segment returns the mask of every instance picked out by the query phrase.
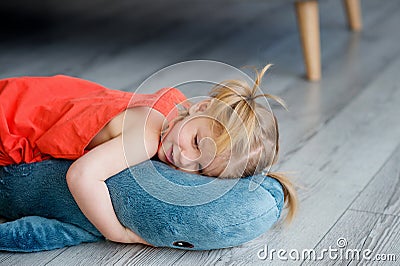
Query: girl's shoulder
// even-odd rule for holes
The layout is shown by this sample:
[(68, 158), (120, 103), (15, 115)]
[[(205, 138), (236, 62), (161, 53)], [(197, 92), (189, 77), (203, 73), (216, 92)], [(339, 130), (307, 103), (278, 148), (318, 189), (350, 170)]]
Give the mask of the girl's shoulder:
[(116, 130), (116, 132), (122, 129), (122, 132), (130, 128), (139, 128), (143, 129), (147, 133), (155, 133), (160, 134), (161, 132), (162, 126), (166, 119), (164, 115), (160, 112), (150, 106), (139, 106), (127, 109), (123, 114), (121, 114), (115, 118), (115, 123), (110, 125), (110, 130)]
[(186, 96), (182, 92), (175, 88), (163, 88), (152, 94), (144, 94), (134, 93), (130, 102), (128, 108), (143, 106), (149, 107), (159, 112), (160, 113), (170, 121), (178, 115), (178, 110), (177, 106), (181, 105), (186, 106), (188, 103)]
[[(125, 148), (126, 153), (130, 149), (135, 149), (135, 153), (136, 151), (141, 149), (139, 143), (144, 143), (147, 154), (149, 154), (150, 158), (155, 155), (158, 149), (159, 144), (161, 137), (161, 132), (164, 121), (166, 121), (165, 117), (159, 112), (151, 107), (144, 107), (138, 107), (127, 109), (124, 115), (122, 123), (122, 136)], [(135, 145), (139, 145), (138, 147), (134, 147)], [(138, 142), (138, 140), (144, 140), (142, 141)]]
[(132, 134), (133, 131), (137, 132), (142, 129), (144, 137), (152, 140), (152, 141), (160, 139), (162, 125), (165, 119), (163, 115), (157, 111), (149, 107), (143, 106), (139, 106), (137, 107), (130, 108), (123, 112), (119, 114), (112, 119), (99, 131), (86, 148), (91, 149), (101, 144), (122, 134)]

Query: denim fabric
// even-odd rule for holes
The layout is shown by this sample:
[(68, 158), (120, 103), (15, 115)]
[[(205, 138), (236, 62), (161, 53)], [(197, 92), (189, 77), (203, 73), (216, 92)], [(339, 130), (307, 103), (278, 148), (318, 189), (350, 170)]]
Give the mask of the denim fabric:
[[(238, 179), (223, 180), (185, 173), (171, 168), (157, 161), (147, 161), (125, 170), (110, 178), (106, 181), (115, 211), (121, 223), (133, 230), (153, 246), (200, 250), (215, 249), (236, 246), (253, 239), (265, 232), (279, 219), (283, 205), (283, 193), (281, 185), (274, 179), (262, 176)], [(0, 224), (0, 250), (27, 252), (31, 251), (48, 250), (81, 243), (97, 241), (104, 239), (94, 226), (83, 215), (69, 192), (64, 176), (72, 162), (65, 160), (49, 160), (37, 163), (6, 166), (0, 169), (0, 215), (14, 221)]]

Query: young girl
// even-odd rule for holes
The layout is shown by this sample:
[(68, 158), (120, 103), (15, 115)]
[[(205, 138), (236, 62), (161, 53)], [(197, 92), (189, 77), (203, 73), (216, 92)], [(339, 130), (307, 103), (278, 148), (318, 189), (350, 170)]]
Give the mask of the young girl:
[[(189, 104), (181, 92), (173, 88), (164, 88), (153, 94), (135, 94), (107, 89), (92, 82), (66, 76), (9, 78), (0, 81), (0, 165), (37, 162), (52, 158), (76, 159), (69, 169), (66, 177), (69, 188), (80, 209), (99, 231), (109, 240), (126, 243), (147, 243), (132, 231), (124, 227), (118, 220), (113, 208), (105, 180), (128, 167), (152, 158), (157, 158), (177, 169), (188, 172), (223, 178), (242, 177), (260, 173), (276, 162), (279, 149), (278, 125), (275, 116), (264, 106), (256, 102), (256, 98), (269, 97), (283, 104), (279, 98), (268, 94), (255, 95), (263, 76), (270, 65), (266, 65), (257, 76), (254, 87), (250, 88), (247, 83), (236, 80), (225, 81), (215, 86), (210, 93), (211, 98), (194, 104)], [(286, 203), (289, 208), (287, 219), (292, 220), (297, 205), (296, 194), (292, 184), (284, 175), (276, 173), (267, 173), (282, 184)], [(184, 107), (182, 111), (177, 109), (178, 104)]]

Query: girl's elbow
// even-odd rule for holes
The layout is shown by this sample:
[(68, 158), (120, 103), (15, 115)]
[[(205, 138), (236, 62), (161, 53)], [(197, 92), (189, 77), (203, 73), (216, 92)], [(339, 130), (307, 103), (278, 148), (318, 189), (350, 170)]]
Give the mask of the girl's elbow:
[(68, 170), (66, 176), (66, 180), (67, 184), (70, 189), (74, 187), (79, 181), (84, 179), (85, 174), (83, 170), (81, 168), (75, 167), (73, 166), (75, 165), (71, 165), (71, 166)]

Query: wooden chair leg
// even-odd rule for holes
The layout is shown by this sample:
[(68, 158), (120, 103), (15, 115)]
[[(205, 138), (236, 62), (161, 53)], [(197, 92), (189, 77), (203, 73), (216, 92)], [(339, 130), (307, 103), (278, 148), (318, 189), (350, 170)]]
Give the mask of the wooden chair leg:
[(318, 7), (318, 2), (315, 0), (310, 1), (301, 1), (295, 2), (295, 6), (298, 22), (299, 31), (301, 40), (306, 70), (306, 75), (309, 80), (315, 81), (320, 80), (321, 76), (321, 63), (320, 40), (319, 20)]
[(349, 28), (354, 31), (361, 31), (362, 27), (361, 9), (359, 0), (343, 0), (343, 2), (347, 17)]

